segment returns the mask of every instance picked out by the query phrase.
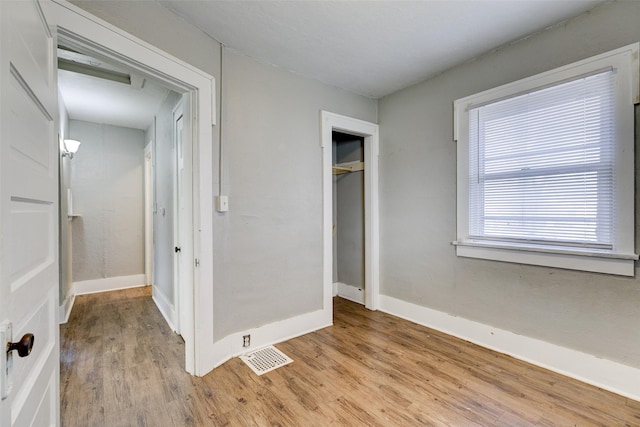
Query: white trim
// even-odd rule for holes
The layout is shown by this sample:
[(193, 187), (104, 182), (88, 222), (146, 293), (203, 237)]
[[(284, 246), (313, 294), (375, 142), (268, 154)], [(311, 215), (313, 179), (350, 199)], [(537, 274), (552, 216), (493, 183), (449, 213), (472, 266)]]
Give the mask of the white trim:
[[(174, 86), (181, 93), (185, 83), (191, 83), (191, 80), (203, 79), (215, 84), (215, 78), (209, 74), (141, 39), (97, 17), (66, 0), (46, 0), (41, 2), (50, 26), (58, 26), (82, 38), (94, 47), (108, 47), (111, 53), (102, 52), (117, 62), (126, 62), (127, 58), (144, 57), (145, 61), (137, 64), (141, 72), (153, 75), (167, 84)], [(210, 99), (208, 94), (204, 94), (202, 104), (208, 104), (202, 112), (207, 114), (203, 117), (211, 119), (210, 123), (216, 126), (216, 99), (214, 86)], [(191, 74), (190, 80), (182, 78), (187, 74)], [(158, 75), (156, 71), (162, 71), (164, 75)], [(94, 38), (89, 38), (84, 35), (94, 35)]]
[(175, 332), (177, 331), (176, 325), (178, 317), (174, 305), (170, 303), (166, 295), (160, 291), (157, 287), (152, 287), (152, 298), (156, 306), (160, 312), (171, 329)]
[[(181, 97), (172, 110), (172, 125), (171, 129), (172, 135), (172, 164), (173, 170), (170, 172), (172, 176), (173, 218), (172, 230), (173, 232), (172, 241), (174, 248), (183, 246), (180, 232), (181, 224), (181, 220), (179, 200), (179, 162), (180, 152), (179, 154), (178, 139), (177, 118), (182, 117), (183, 133), (181, 142), (182, 146), (183, 164), (184, 162), (184, 145), (185, 141), (184, 134), (186, 134), (185, 121), (189, 120), (184, 114), (184, 97)], [(172, 307), (174, 314), (174, 320), (171, 324), (174, 331), (180, 334), (182, 329), (187, 326), (180, 323), (181, 292), (181, 283), (183, 282), (180, 268), (184, 258), (182, 252), (179, 254), (172, 251), (173, 271), (173, 286), (174, 304)], [(185, 235), (185, 252), (188, 248), (189, 255), (191, 255), (190, 242), (186, 242), (188, 239)]]
[(635, 400), (640, 400), (640, 369), (635, 368), (578, 351), (521, 335), (480, 323), (383, 295), (380, 298), (380, 310), (393, 315), (451, 335), (484, 347), (513, 357)]
[(122, 276), (74, 282), (73, 282), (71, 294), (78, 295), (89, 294), (103, 292), (146, 286), (146, 278), (144, 274), (137, 274), (139, 275)]
[[(457, 119), (459, 112), (465, 111), (474, 106), (494, 100), (512, 96), (517, 93), (551, 85), (560, 80), (565, 80), (571, 76), (578, 76), (609, 67), (620, 68), (625, 61), (630, 61), (629, 75), (626, 77), (630, 84), (628, 94), (632, 103), (640, 103), (640, 43), (634, 43), (629, 45), (597, 55), (551, 70), (474, 94), (454, 101), (454, 118)], [(465, 123), (454, 120), (454, 140), (457, 142), (466, 129), (461, 127)]]
[(199, 267), (194, 269), (193, 282), (188, 293), (193, 296), (193, 334), (183, 333), (185, 341), (185, 367), (188, 373), (204, 376), (212, 365), (213, 343), (213, 311), (210, 306), (213, 299), (213, 197), (213, 157), (212, 144), (216, 113), (215, 79), (206, 73), (141, 40), (63, 0), (46, 1), (43, 5), (48, 22), (64, 37), (125, 65), (162, 81), (179, 92), (191, 92), (194, 143), (193, 148), (193, 225), (194, 258), (200, 259)]
[[(514, 82), (454, 101), (454, 139), (457, 143), (457, 241), (456, 255), (460, 256), (501, 261), (630, 276), (634, 276), (635, 271), (634, 214), (635, 195), (634, 190), (635, 175), (634, 168), (634, 103), (640, 99), (639, 89), (640, 61), (640, 42), (630, 45)], [(548, 251), (540, 245), (540, 250), (533, 251), (522, 245), (517, 251), (506, 245), (499, 248), (475, 243), (469, 232), (469, 148), (469, 108), (489, 102), (502, 99), (595, 72), (610, 67), (615, 69), (615, 112), (617, 119), (615, 156), (616, 160), (615, 189), (616, 193), (615, 246), (609, 257), (603, 257), (594, 251), (595, 258), (586, 253), (577, 252), (557, 254), (552, 246)]]
[[(326, 314), (324, 309), (320, 310), (262, 326), (257, 328), (235, 333), (224, 338), (214, 344), (213, 365), (209, 366), (211, 370), (221, 365), (232, 358), (267, 346), (276, 344), (332, 325), (332, 317), (327, 318)], [(251, 335), (251, 345), (248, 347), (242, 347), (243, 339), (243, 335)]]
[(334, 282), (334, 286), (337, 286), (337, 296), (355, 302), (359, 304), (365, 304), (365, 297), (363, 289), (350, 285), (340, 282)]
[(323, 201), (323, 281), (324, 309), (332, 311), (333, 279), (333, 200), (332, 196), (333, 188), (332, 159), (332, 132), (335, 130), (364, 137), (365, 190), (365, 306), (369, 309), (374, 310), (378, 309), (379, 289), (379, 201), (378, 186), (379, 128), (377, 124), (321, 110), (321, 130)]
[(144, 207), (145, 253), (145, 273), (147, 281), (146, 285), (153, 285), (153, 211), (153, 207), (155, 199), (154, 194), (154, 176), (153, 139), (145, 146), (144, 153)]
[(63, 303), (59, 307), (59, 324), (65, 324), (67, 323), (73, 307), (75, 300), (75, 295), (71, 294), (66, 297)]
[(631, 254), (627, 259), (607, 257), (599, 257), (593, 253), (586, 253), (582, 254), (556, 251), (539, 251), (516, 248), (489, 246), (477, 246), (465, 242), (456, 245), (456, 255), (461, 257), (476, 258), (531, 265), (543, 265), (549, 267), (609, 274), (634, 277), (635, 271), (635, 262)]

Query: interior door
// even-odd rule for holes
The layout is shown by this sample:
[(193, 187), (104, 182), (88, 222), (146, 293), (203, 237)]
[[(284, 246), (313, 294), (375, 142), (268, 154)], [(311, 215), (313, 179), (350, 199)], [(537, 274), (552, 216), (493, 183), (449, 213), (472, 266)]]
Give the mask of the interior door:
[(176, 204), (175, 226), (176, 234), (176, 246), (180, 248), (176, 258), (176, 289), (179, 333), (187, 339), (192, 336), (192, 323), (193, 314), (191, 308), (193, 303), (192, 298), (188, 291), (192, 287), (187, 285), (193, 282), (193, 250), (191, 210), (192, 198), (192, 178), (190, 134), (191, 130), (190, 121), (189, 95), (184, 95), (182, 100), (174, 111), (174, 122), (176, 149)]
[(174, 143), (176, 156), (176, 173), (174, 183), (175, 188), (174, 195), (174, 242), (175, 246), (174, 269), (174, 283), (175, 307), (177, 312), (176, 327), (176, 332), (181, 333), (182, 329), (180, 300), (181, 296), (180, 293), (181, 273), (184, 269), (184, 257), (182, 251), (187, 249), (183, 244), (181, 237), (183, 233), (180, 226), (180, 219), (183, 213), (180, 204), (183, 191), (182, 190), (184, 166), (183, 140), (184, 124), (184, 118), (182, 104), (180, 102), (173, 112)]
[[(56, 133), (57, 97), (55, 43), (38, 2), (30, 1), (0, 1), (0, 219), (0, 325), (2, 344), (16, 341), (16, 350), (0, 354), (0, 388), (3, 396), (0, 402), (0, 426), (50, 426), (59, 425), (58, 259), (58, 169), (59, 153)], [(31, 342), (28, 334), (34, 334)], [(30, 341), (33, 345), (29, 354)]]

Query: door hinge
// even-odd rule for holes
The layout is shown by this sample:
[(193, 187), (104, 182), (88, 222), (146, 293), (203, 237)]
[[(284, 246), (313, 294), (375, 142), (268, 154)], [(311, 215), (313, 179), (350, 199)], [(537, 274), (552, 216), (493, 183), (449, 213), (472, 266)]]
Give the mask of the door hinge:
[(196, 258), (195, 261), (195, 267), (199, 267), (200, 263), (199, 259)]

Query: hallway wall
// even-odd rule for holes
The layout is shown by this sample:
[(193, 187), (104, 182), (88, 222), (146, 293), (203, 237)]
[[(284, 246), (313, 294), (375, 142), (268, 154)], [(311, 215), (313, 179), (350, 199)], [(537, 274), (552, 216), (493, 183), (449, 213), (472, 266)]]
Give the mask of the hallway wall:
[[(60, 321), (64, 323), (71, 307), (71, 291), (73, 279), (72, 274), (71, 225), (71, 220), (67, 217), (68, 209), (67, 191), (70, 187), (70, 158), (62, 156), (60, 151), (59, 174), (59, 193), (60, 204), (59, 208), (60, 212), (60, 239), (59, 243), (60, 249), (60, 285), (59, 289)], [(69, 117), (61, 93), (58, 97), (59, 121), (59, 137), (61, 140), (68, 139), (69, 129)]]
[(71, 162), (71, 186), (74, 211), (81, 216), (72, 221), (73, 275), (74, 282), (144, 274), (144, 239), (143, 214), (144, 204), (143, 169), (144, 131), (86, 122), (70, 120), (69, 136), (83, 143)]

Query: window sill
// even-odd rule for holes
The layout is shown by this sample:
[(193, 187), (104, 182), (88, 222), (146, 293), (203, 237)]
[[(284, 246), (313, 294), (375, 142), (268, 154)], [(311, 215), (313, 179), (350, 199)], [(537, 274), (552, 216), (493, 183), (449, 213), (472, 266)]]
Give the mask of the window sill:
[(477, 241), (459, 241), (454, 243), (457, 256), (508, 262), (568, 269), (633, 277), (635, 273), (635, 261), (639, 259), (637, 254), (617, 254), (606, 252), (571, 250), (564, 248), (545, 248)]

